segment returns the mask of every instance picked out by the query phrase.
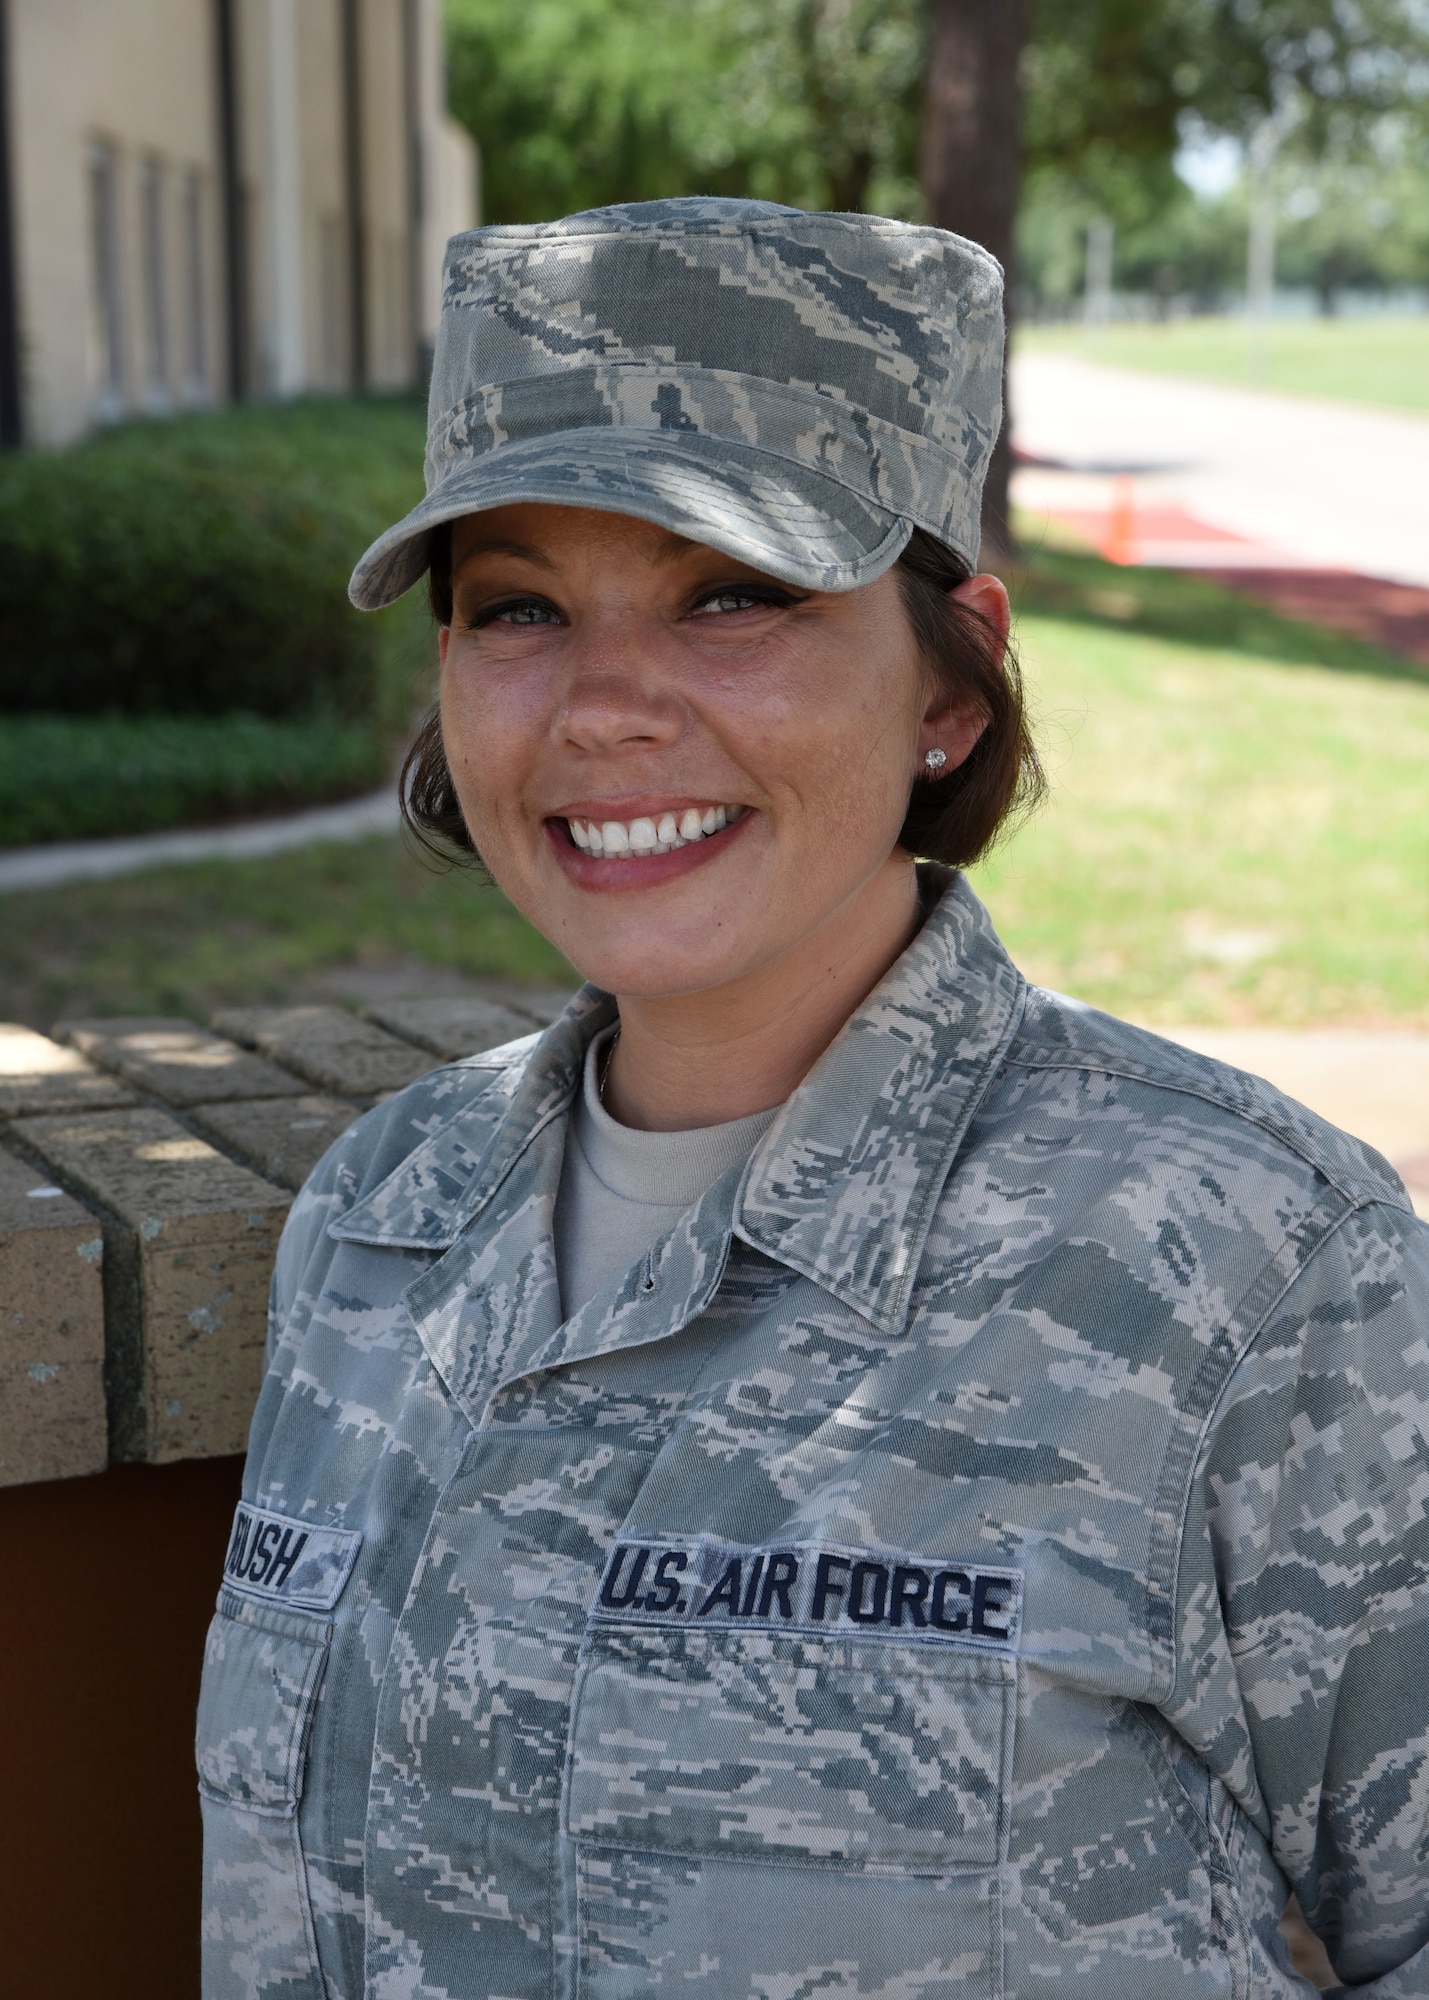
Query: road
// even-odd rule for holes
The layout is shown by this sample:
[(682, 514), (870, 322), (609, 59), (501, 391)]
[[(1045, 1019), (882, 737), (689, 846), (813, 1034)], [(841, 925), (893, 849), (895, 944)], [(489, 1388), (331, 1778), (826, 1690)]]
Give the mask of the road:
[(1429, 588), (1429, 419), (1379, 409), (1115, 369), (1073, 355), (1024, 352), (1013, 361), (1011, 390), (1015, 446), (1035, 462), (1015, 474), (1014, 497), (1032, 513), (1108, 507), (1115, 475), (1134, 474), (1137, 506), (1187, 515), (1248, 544), (1240, 558), (1347, 570)]

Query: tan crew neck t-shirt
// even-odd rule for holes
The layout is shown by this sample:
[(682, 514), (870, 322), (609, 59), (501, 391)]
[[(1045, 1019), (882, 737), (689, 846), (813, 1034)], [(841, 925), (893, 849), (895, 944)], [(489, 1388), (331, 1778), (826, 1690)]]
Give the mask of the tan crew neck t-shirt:
[(582, 1088), (568, 1115), (566, 1147), (554, 1216), (555, 1251), (563, 1314), (568, 1318), (622, 1274), (664, 1236), (732, 1165), (746, 1158), (773, 1121), (779, 1106), (719, 1125), (674, 1132), (642, 1131), (619, 1124), (600, 1102), (600, 1071), (614, 1029), (594, 1039), (587, 1051)]

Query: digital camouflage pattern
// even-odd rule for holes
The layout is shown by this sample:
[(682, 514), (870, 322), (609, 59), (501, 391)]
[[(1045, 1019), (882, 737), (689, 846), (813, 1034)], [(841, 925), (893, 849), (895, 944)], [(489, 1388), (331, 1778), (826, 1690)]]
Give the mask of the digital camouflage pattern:
[(844, 591), (869, 581), (896, 560), (917, 524), (976, 564), (983, 475), (1002, 420), (1002, 269), (984, 249), (945, 231), (862, 215), (811, 214), (765, 202), (685, 198), (599, 209), (545, 224), (485, 228), (451, 239), (430, 394), (425, 500), (367, 552), (352, 577), (353, 602), (370, 610), (402, 594), (427, 568), (429, 528), (470, 512), (525, 500), (601, 508), (654, 521), (806, 588)]
[[(1380, 1158), (1255, 1080), (1023, 983), (964, 883), (925, 870), (934, 913), (753, 1151), (619, 1282), (563, 1323), (550, 1233), (567, 1108), (612, 1001), (588, 988), (546, 1034), (424, 1078), (340, 1138), (293, 1209), (276, 1273), (271, 1354), (207, 1666), (198, 1743), (206, 1824), (205, 1993), (209, 2000), (631, 2000), (658, 1990), (740, 2000), (962, 2000), (1307, 1994), (1275, 1930), (1292, 1885), (1348, 1985), (1379, 2000), (1429, 1993), (1429, 1236)], [(340, 1577), (317, 1611), (294, 1604), (298, 1523), (311, 1529), (320, 1575)]]

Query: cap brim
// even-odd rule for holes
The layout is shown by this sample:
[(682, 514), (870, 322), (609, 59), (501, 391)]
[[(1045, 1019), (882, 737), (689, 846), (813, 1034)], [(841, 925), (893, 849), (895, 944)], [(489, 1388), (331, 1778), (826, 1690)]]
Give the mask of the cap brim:
[(800, 588), (841, 593), (870, 582), (897, 561), (913, 531), (910, 521), (866, 500), (833, 477), (768, 452), (696, 433), (589, 428), (506, 444), (461, 465), (402, 520), (373, 543), (354, 570), (348, 593), (358, 609), (376, 610), (400, 597), (428, 569), (430, 530), (467, 514), (522, 502), (541, 502), (626, 514), (668, 528)]

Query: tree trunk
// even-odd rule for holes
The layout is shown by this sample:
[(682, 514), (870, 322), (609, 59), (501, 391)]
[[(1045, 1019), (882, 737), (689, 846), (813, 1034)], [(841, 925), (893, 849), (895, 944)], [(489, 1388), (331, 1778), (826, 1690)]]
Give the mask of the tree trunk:
[[(1019, 64), (1029, 25), (1030, 0), (931, 0), (922, 158), (922, 183), (929, 221), (980, 242), (998, 258), (1006, 271), (1008, 327), (1011, 332), (1015, 225), (1020, 177)], [(988, 471), (982, 517), (984, 560), (1004, 558), (1012, 552), (1007, 497), (1011, 460), (1006, 375), (1004, 371), (1004, 422)]]

